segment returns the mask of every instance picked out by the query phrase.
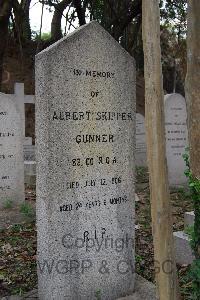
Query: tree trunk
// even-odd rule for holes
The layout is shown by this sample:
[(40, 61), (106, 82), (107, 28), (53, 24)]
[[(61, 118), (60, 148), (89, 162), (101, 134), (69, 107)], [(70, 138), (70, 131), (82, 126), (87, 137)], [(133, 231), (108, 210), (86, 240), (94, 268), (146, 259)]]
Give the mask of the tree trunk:
[(167, 171), (165, 138), (164, 121), (164, 101), (162, 77), (161, 62), (160, 35), (160, 25), (159, 0), (143, 0), (142, 12), (144, 60), (145, 86), (145, 114), (146, 126), (147, 148), (148, 163), (150, 178), (151, 206), (152, 224), (154, 247), (154, 253), (156, 273), (157, 292), (160, 300), (175, 300), (179, 299), (178, 283), (177, 279), (175, 258), (173, 241), (172, 224), (172, 217), (170, 203), (170, 196), (169, 192)]
[(79, 25), (82, 26), (82, 25), (86, 24), (85, 17), (85, 9), (83, 8), (81, 4), (81, 0), (74, 0), (74, 6), (76, 9), (77, 14), (79, 21)]
[(191, 168), (193, 176), (200, 179), (200, 97), (200, 35), (200, 24), (199, 20), (200, 12), (200, 0), (188, 0), (188, 23), (187, 46), (187, 66), (186, 89), (186, 94), (188, 109), (189, 132), (190, 152), (190, 160)]
[(51, 39), (54, 41), (56, 41), (62, 38), (61, 21), (63, 14), (63, 13), (66, 8), (71, 2), (73, 0), (62, 0), (62, 1), (54, 6), (55, 10), (53, 16), (51, 24)]
[(0, 35), (1, 39), (0, 54), (0, 90), (1, 88), (3, 73), (3, 63), (4, 55), (6, 47), (7, 40), (8, 34), (8, 30), (9, 18), (11, 14), (12, 5), (12, 1), (10, 0), (4, 0), (0, 1)]
[(132, 21), (135, 18), (140, 15), (141, 15), (141, 7), (142, 1), (140, 0), (133, 0), (135, 1), (126, 0), (120, 1), (122, 0), (104, 0), (103, 3), (103, 7), (101, 24), (119, 43), (119, 40), (123, 35), (128, 26)]
[(22, 0), (21, 2), (21, 6), (24, 13), (24, 19), (22, 25), (24, 37), (29, 40), (31, 40), (31, 30), (29, 16), (30, 5), (32, 0)]
[[(200, 25), (199, 21), (200, 9), (200, 0), (188, 0), (188, 21), (187, 44), (187, 65), (186, 88), (186, 97), (187, 101), (188, 117), (190, 156), (190, 166), (192, 174), (194, 179), (200, 180)], [(200, 259), (200, 210), (199, 195), (197, 191), (196, 198), (194, 200), (194, 214), (195, 212), (194, 231), (195, 238), (194, 247), (194, 252), (197, 259)]]
[(29, 11), (31, 0), (22, 0), (20, 4), (18, 1), (19, 0), (14, 0), (13, 3), (13, 8), (15, 19), (15, 26), (17, 31), (18, 37), (21, 41), (26, 40), (31, 40), (31, 30), (29, 16)]

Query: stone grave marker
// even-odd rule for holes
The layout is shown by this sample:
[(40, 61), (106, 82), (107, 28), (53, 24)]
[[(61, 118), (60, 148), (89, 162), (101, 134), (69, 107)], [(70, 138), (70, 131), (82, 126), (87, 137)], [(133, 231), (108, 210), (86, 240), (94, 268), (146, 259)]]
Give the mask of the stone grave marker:
[(35, 145), (32, 145), (32, 138), (30, 137), (25, 137), (24, 146), (24, 160), (27, 161), (35, 161)]
[(185, 99), (179, 94), (171, 94), (165, 95), (165, 122), (166, 144), (166, 152), (168, 168), (169, 180), (169, 184), (172, 186), (179, 186), (187, 184), (187, 179), (184, 173), (186, 168), (185, 163), (182, 156), (185, 152), (185, 149), (188, 145), (187, 115)]
[(136, 113), (136, 166), (146, 167), (147, 165), (147, 153), (146, 144), (145, 127), (145, 121), (144, 116), (139, 113)]
[(24, 161), (24, 182), (26, 186), (35, 188), (36, 184), (36, 163), (35, 161), (27, 160), (29, 161)]
[(24, 148), (24, 181), (25, 185), (31, 187), (35, 188), (36, 182), (36, 171), (35, 152), (35, 145), (32, 145), (32, 138), (30, 137), (25, 137)]
[(32, 137), (25, 137), (24, 139), (24, 143), (25, 147), (27, 145), (32, 145)]
[(133, 292), (134, 288), (134, 170), (135, 134), (135, 66), (133, 58), (96, 22), (91, 22), (43, 51), (36, 56), (36, 131), (37, 191), (38, 269), (39, 295), (40, 299), (115, 299)]
[(16, 103), (12, 97), (6, 94), (0, 93), (0, 206), (1, 208), (5, 206), (7, 202), (11, 202), (14, 205), (18, 204), (24, 201), (24, 171), (23, 148), (23, 144), (24, 140), (23, 133), (23, 122), (21, 118), (21, 113)]
[(24, 160), (27, 161), (35, 161), (35, 145), (24, 145)]
[(24, 83), (15, 83), (14, 86), (14, 94), (9, 95), (9, 96), (15, 103), (20, 113), (20, 118), (22, 125), (21, 125), (23, 129), (23, 135), (25, 138), (25, 111), (24, 100), (25, 102), (24, 95)]

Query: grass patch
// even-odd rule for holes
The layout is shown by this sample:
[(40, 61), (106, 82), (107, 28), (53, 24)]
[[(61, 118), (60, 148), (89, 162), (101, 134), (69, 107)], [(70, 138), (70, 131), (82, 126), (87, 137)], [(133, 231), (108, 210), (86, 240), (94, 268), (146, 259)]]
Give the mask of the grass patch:
[(20, 212), (26, 217), (30, 218), (34, 216), (34, 211), (32, 207), (29, 203), (25, 202), (21, 204), (20, 208)]
[(11, 209), (13, 206), (13, 201), (10, 199), (6, 199), (3, 206), (4, 209)]

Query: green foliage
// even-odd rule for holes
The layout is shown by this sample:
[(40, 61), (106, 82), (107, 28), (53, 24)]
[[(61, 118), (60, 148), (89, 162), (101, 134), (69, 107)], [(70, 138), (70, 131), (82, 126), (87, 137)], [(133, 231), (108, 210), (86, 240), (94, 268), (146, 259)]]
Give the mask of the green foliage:
[(33, 209), (30, 204), (25, 202), (26, 203), (22, 203), (20, 207), (20, 212), (26, 216), (27, 217), (33, 217), (34, 214)]
[(193, 201), (195, 217), (194, 225), (193, 230), (190, 231), (191, 242), (191, 246), (194, 252), (196, 259), (192, 264), (191, 267), (189, 274), (189, 277), (192, 282), (192, 297), (189, 299), (195, 300), (199, 300), (200, 298), (200, 181), (198, 178), (194, 178), (191, 171), (190, 167), (188, 149), (187, 149), (185, 155), (184, 153), (183, 158), (186, 164), (187, 170), (186, 168), (185, 174), (189, 181), (189, 187), (191, 192), (191, 196)]
[(145, 167), (136, 167), (136, 174), (137, 182), (148, 182), (148, 169)]
[(136, 173), (139, 175), (143, 175), (141, 176), (145, 175), (146, 171), (146, 168), (144, 167), (139, 167), (141, 166), (137, 167), (136, 168)]
[(199, 300), (200, 298), (200, 259), (196, 259), (192, 264), (189, 273), (189, 278), (192, 282), (191, 291), (192, 289), (192, 295), (190, 299), (193, 300)]
[(20, 233), (18, 232), (22, 231), (22, 225), (20, 224), (15, 224), (11, 227), (11, 231), (14, 233)]
[(43, 32), (41, 36), (41, 40), (47, 41), (45, 40), (50, 40), (51, 36), (51, 33), (50, 32), (46, 33), (48, 32), (44, 33)]
[(102, 0), (97, 0), (95, 1), (89, 1), (89, 8), (91, 15), (91, 16), (93, 20), (97, 20), (100, 24), (101, 22), (103, 17), (104, 5), (104, 1)]
[(161, 19), (165, 25), (166, 26), (171, 29), (171, 31), (177, 34), (179, 38), (184, 36), (186, 33), (187, 28), (186, 24), (187, 4), (187, 0), (162, 0), (160, 1), (161, 15)]
[(192, 239), (194, 232), (194, 226), (193, 225), (191, 226), (187, 226), (184, 231), (185, 233), (189, 235), (190, 239)]
[(193, 250), (195, 248), (196, 236), (195, 238), (194, 226), (187, 226), (189, 227), (185, 228), (185, 230), (184, 230), (187, 235), (188, 233), (188, 235), (190, 239), (190, 245)]
[(194, 178), (191, 171), (189, 162), (189, 158), (188, 149), (186, 149), (186, 153), (183, 156), (183, 158), (186, 164), (187, 169), (185, 170), (185, 174), (189, 181), (189, 187), (191, 192), (191, 196), (193, 201), (195, 217), (194, 228), (193, 247), (193, 248), (196, 258), (200, 258), (200, 181), (198, 178)]
[(98, 289), (95, 294), (95, 298), (98, 300), (101, 300), (101, 291), (102, 290)]
[(46, 41), (51, 39), (51, 34), (50, 32), (42, 33), (41, 35), (41, 39), (38, 31), (32, 31), (32, 39), (36, 41), (40, 40), (42, 41)]
[(137, 255), (136, 253), (135, 258), (136, 263), (141, 263), (142, 262), (144, 258), (140, 255)]
[(23, 289), (18, 287), (14, 289), (13, 290), (13, 294), (16, 295), (17, 295), (21, 297), (24, 293)]
[(6, 199), (6, 200), (3, 206), (5, 209), (11, 209), (13, 207), (13, 203), (11, 199)]

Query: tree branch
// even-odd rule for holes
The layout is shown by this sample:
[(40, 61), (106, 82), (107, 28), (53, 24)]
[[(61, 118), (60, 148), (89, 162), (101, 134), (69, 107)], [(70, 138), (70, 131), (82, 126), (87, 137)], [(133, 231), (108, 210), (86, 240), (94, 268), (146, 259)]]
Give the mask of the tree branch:
[(79, 25), (81, 26), (85, 24), (86, 24), (85, 15), (85, 10), (82, 6), (81, 4), (81, 0), (75, 0), (73, 1), (74, 5), (74, 8), (75, 6), (78, 17), (79, 21)]

